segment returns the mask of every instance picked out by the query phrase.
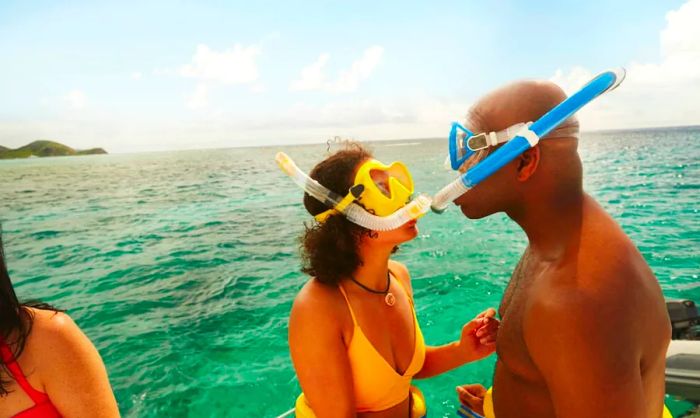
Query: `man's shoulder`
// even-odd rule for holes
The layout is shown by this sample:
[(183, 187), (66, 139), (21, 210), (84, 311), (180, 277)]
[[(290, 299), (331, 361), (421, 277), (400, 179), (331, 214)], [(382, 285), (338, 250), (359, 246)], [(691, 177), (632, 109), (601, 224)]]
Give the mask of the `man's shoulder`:
[(615, 301), (608, 295), (600, 295), (585, 289), (571, 287), (567, 289), (561, 289), (547, 297), (540, 297), (532, 300), (523, 320), (523, 336), (529, 351), (534, 352), (555, 354), (562, 350), (583, 350), (594, 347), (604, 347), (614, 343), (628, 345), (630, 340), (627, 332), (619, 332), (628, 328), (627, 325), (634, 320), (632, 311), (624, 306), (624, 300)]
[(586, 327), (601, 321), (614, 322), (623, 322), (628, 319), (629, 309), (620, 309), (631, 292), (636, 292), (633, 287), (641, 281), (639, 275), (625, 258), (628, 256), (619, 254), (593, 257), (580, 254), (576, 261), (562, 267), (541, 280), (537, 291), (530, 295), (525, 321), (533, 320), (541, 324), (546, 324), (555, 329), (561, 326), (579, 326)]
[(626, 234), (614, 219), (593, 201), (584, 218), (581, 228), (580, 238), (576, 246), (576, 253), (570, 257), (572, 266), (576, 277), (576, 286), (595, 289), (607, 293), (624, 292), (624, 288), (633, 285), (634, 281), (641, 279), (645, 280), (653, 276), (646, 262), (634, 243)]
[(603, 298), (587, 289), (570, 285), (558, 285), (543, 292), (539, 292), (532, 297), (529, 301), (529, 309), (527, 309), (527, 317), (531, 317), (541, 323), (542, 321), (556, 325), (560, 321), (568, 321), (574, 319), (597, 317), (600, 313), (600, 307), (608, 303)]
[(657, 296), (658, 285), (650, 270), (632, 255), (623, 253), (628, 250), (623, 247), (615, 254), (599, 254), (595, 257), (583, 255), (577, 259), (576, 264), (563, 269), (557, 274), (552, 274), (529, 300), (524, 322), (527, 331), (536, 336), (565, 328), (570, 331), (601, 335), (612, 333), (636, 320), (637, 310), (630, 307), (651, 303)]

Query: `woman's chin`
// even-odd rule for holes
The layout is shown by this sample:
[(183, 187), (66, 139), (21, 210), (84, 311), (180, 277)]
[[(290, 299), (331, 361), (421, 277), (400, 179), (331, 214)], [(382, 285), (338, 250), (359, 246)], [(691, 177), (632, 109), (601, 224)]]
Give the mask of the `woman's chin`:
[(411, 240), (413, 239), (417, 236), (419, 231), (417, 226), (417, 222), (415, 220), (408, 223), (403, 227), (405, 231), (409, 234), (409, 239), (407, 240)]
[(403, 225), (396, 229), (389, 231), (378, 231), (377, 240), (371, 240), (369, 241), (380, 245), (384, 245), (388, 244), (396, 246), (414, 239), (418, 234), (418, 230), (415, 219)]

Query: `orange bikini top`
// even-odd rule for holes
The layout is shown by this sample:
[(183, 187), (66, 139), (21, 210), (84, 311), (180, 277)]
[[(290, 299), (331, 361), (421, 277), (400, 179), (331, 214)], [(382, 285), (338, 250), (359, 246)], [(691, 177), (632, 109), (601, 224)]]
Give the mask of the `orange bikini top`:
[(410, 301), (414, 322), (415, 345), (412, 360), (403, 374), (399, 374), (374, 347), (362, 331), (357, 321), (347, 296), (342, 286), (338, 286), (345, 299), (353, 321), (354, 326), (352, 338), (347, 348), (347, 352), (351, 368), (357, 412), (369, 412), (386, 410), (402, 402), (408, 397), (412, 377), (420, 371), (424, 363), (426, 350), (424, 339), (417, 321), (413, 301), (404, 287), (400, 280), (396, 280)]

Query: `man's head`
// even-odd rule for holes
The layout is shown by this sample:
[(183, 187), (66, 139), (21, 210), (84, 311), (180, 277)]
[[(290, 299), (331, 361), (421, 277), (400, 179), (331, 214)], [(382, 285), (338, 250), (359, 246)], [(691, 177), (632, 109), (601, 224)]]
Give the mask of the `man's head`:
[[(498, 212), (505, 211), (510, 217), (519, 216), (531, 203), (549, 201), (567, 190), (581, 192), (581, 164), (577, 152), (577, 121), (572, 118), (550, 134), (558, 137), (550, 140), (547, 135), (534, 147), (528, 150), (456, 200), (465, 216), (476, 219)], [(566, 94), (554, 83), (542, 81), (520, 81), (505, 86), (492, 92), (481, 99), (469, 110), (465, 126), (474, 133), (495, 131), (499, 131), (520, 122), (535, 121), (566, 98)], [(481, 151), (464, 164), (463, 170), (470, 167), (477, 160), (483, 159), (488, 151)], [(571, 137), (556, 135), (566, 130), (571, 132)]]

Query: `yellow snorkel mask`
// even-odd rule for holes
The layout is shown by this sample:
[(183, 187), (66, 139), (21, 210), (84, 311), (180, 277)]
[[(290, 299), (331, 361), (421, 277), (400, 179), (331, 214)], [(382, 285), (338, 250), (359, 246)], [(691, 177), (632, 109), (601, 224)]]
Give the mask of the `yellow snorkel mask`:
[(350, 221), (367, 229), (379, 231), (386, 231), (398, 228), (410, 221), (417, 219), (429, 211), (432, 199), (422, 194), (411, 200), (414, 190), (414, 185), (410, 172), (403, 163), (397, 162), (385, 165), (375, 160), (369, 160), (362, 164), (356, 174), (354, 184), (346, 196), (338, 195), (311, 178), (298, 167), (288, 155), (281, 152), (276, 155), (276, 161), (280, 168), (304, 191), (329, 207), (326, 211), (314, 217), (319, 222), (323, 222), (332, 214), (341, 213)]
[(378, 216), (388, 216), (399, 210), (409, 202), (414, 191), (414, 186), (411, 174), (407, 167), (402, 162), (396, 162), (386, 165), (371, 158), (361, 165), (355, 177), (354, 184), (347, 195), (334, 207), (315, 216), (317, 222), (324, 222), (330, 215), (343, 212), (347, 205), (353, 202), (359, 203), (369, 212)]

